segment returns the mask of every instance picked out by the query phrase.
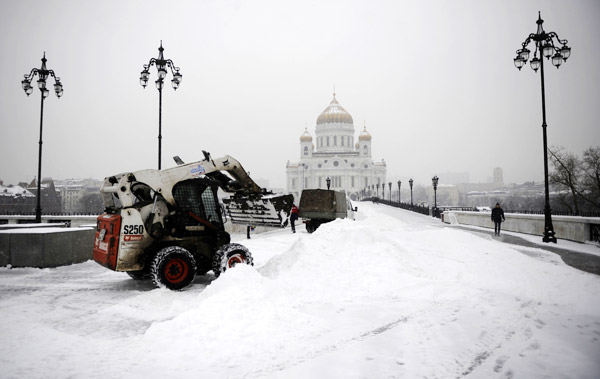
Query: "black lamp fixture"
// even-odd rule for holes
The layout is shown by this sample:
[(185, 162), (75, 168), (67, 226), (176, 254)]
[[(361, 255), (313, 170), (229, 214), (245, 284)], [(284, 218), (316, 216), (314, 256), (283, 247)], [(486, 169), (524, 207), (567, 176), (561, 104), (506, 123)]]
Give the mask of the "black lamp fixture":
[(31, 86), (31, 82), (35, 75), (38, 75), (37, 86), (41, 93), (40, 129), (38, 163), (37, 188), (36, 223), (41, 223), (41, 183), (42, 179), (41, 175), (42, 159), (42, 149), (43, 141), (42, 137), (43, 127), (43, 111), (44, 99), (49, 96), (49, 92), (46, 81), (50, 76), (54, 78), (54, 92), (59, 99), (63, 94), (63, 86), (59, 78), (53, 70), (48, 70), (46, 66), (47, 59), (45, 57), (45, 53), (44, 51), (41, 68), (33, 68), (29, 74), (25, 74), (23, 80), (21, 81), (22, 87), (28, 97), (33, 91), (33, 87)]
[[(530, 34), (522, 44), (522, 48), (516, 51), (517, 55), (513, 60), (516, 67), (520, 70), (526, 63), (529, 58), (530, 51), (527, 47), (533, 40), (535, 47), (534, 56), (529, 63), (531, 67), (536, 73), (540, 68), (541, 76), (542, 108), (542, 117), (544, 164), (545, 194), (545, 205), (544, 209), (545, 223), (543, 242), (557, 242), (553, 228), (549, 198), (549, 178), (548, 171), (546, 119), (545, 98), (544, 65), (543, 57), (548, 59), (552, 58), (552, 64), (558, 68), (570, 57), (571, 52), (571, 48), (567, 45), (568, 41), (560, 39), (555, 32), (545, 32), (543, 28), (543, 21), (541, 18), (541, 13), (538, 13), (537, 28), (536, 33)], [(540, 58), (537, 57), (539, 52)]]
[(398, 186), (398, 202), (401, 203), (401, 180), (398, 180), (397, 184)]
[(162, 43), (161, 39), (158, 58), (151, 58), (148, 64), (144, 64), (140, 77), (140, 84), (145, 88), (148, 83), (149, 77), (150, 75), (149, 68), (154, 65), (156, 66), (158, 74), (158, 79), (154, 82), (159, 92), (159, 123), (158, 146), (158, 169), (161, 170), (161, 151), (162, 129), (162, 90), (164, 86), (164, 80), (167, 74), (167, 68), (169, 68), (173, 76), (171, 83), (174, 90), (177, 90), (182, 80), (182, 74), (179, 72), (180, 68), (175, 66), (172, 60), (164, 58)]
[(392, 189), (391, 191), (392, 186), (392, 182), (389, 182), (388, 184), (389, 188), (389, 191), (390, 195), (389, 193), (390, 203), (392, 200)]
[(413, 179), (411, 179), (413, 178), (409, 179), (409, 183), (411, 195), (411, 208), (413, 205), (413, 192), (412, 194), (413, 186)]
[(437, 217), (437, 189), (439, 178), (436, 176), (435, 175), (432, 179), (432, 183), (434, 191), (434, 209), (433, 216), (436, 217)]

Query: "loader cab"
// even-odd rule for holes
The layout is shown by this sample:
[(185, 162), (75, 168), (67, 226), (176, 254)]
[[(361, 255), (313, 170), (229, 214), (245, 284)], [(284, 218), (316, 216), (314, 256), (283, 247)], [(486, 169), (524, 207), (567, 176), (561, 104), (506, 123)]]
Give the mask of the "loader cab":
[(199, 178), (182, 181), (178, 183), (174, 186), (172, 191), (177, 211), (175, 221), (179, 230), (186, 235), (190, 235), (205, 234), (224, 230), (222, 209), (217, 197), (218, 182), (205, 178)]

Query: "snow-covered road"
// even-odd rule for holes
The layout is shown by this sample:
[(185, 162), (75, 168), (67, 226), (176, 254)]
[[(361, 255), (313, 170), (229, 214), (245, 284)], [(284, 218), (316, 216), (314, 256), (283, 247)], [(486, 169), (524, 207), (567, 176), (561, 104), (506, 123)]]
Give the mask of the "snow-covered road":
[(566, 266), (557, 255), (536, 248), (524, 254), (514, 247), (488, 237), (450, 227), (442, 227), (439, 220), (397, 209), (359, 202), (358, 221), (340, 220), (321, 226), (314, 234), (307, 234), (301, 226), (295, 235), (289, 229), (256, 235), (250, 240), (234, 235), (234, 241), (245, 244), (254, 254), (255, 267), (239, 266), (213, 281), (213, 277), (199, 277), (186, 291), (176, 292), (153, 288), (150, 282), (134, 282), (126, 274), (112, 272), (92, 262), (53, 269), (0, 269), (0, 378), (143, 378), (166, 377), (197, 378), (545, 378), (600, 378), (600, 277)]

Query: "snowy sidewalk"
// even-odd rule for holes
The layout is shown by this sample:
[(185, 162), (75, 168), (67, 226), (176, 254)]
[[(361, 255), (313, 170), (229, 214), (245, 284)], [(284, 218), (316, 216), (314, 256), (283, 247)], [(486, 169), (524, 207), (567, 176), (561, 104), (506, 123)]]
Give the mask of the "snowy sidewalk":
[(454, 227), (489, 236), (498, 241), (527, 248), (520, 250), (526, 254), (531, 254), (533, 249), (539, 249), (552, 252), (559, 255), (566, 264), (583, 271), (594, 274), (600, 275), (600, 246), (592, 244), (583, 244), (571, 241), (559, 240), (557, 244), (547, 243), (543, 243), (540, 236), (525, 235), (520, 233), (510, 232), (502, 232), (500, 237), (494, 236), (493, 230), (484, 228), (459, 225)]

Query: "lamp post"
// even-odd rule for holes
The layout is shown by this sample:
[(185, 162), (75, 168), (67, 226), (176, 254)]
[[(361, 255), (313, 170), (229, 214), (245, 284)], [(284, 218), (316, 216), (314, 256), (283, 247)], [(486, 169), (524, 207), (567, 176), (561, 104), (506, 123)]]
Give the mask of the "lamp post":
[(388, 184), (389, 188), (389, 192), (390, 204), (392, 201), (392, 189), (391, 191), (392, 186), (392, 182), (390, 182)]
[(411, 196), (411, 208), (413, 205), (413, 191), (412, 193), (413, 187), (413, 179), (411, 179), (413, 178), (409, 179), (409, 183)]
[(437, 189), (439, 178), (436, 176), (435, 175), (432, 179), (432, 183), (434, 191), (434, 207), (433, 216), (436, 217), (437, 217)]
[(399, 179), (397, 183), (398, 187), (398, 202), (400, 205), (401, 201), (401, 182)]
[[(534, 41), (535, 49), (534, 56), (530, 62), (531, 68), (536, 72), (540, 68), (541, 76), (542, 110), (542, 118), (544, 161), (545, 199), (544, 216), (545, 214), (545, 224), (543, 242), (557, 242), (553, 228), (549, 198), (549, 188), (548, 171), (546, 121), (545, 98), (544, 67), (543, 57), (552, 58), (552, 63), (555, 67), (559, 68), (561, 64), (569, 58), (571, 53), (571, 48), (567, 46), (568, 40), (561, 40), (555, 32), (545, 32), (543, 28), (543, 21), (541, 18), (541, 13), (538, 13), (537, 28), (536, 33), (530, 34), (522, 44), (522, 48), (516, 51), (517, 55), (514, 59), (515, 66), (520, 70), (526, 63), (529, 58), (530, 51), (527, 47), (531, 41)], [(539, 50), (540, 58), (538, 58), (538, 52)], [(558, 47), (558, 42), (562, 45)]]
[(31, 86), (31, 82), (34, 76), (38, 75), (37, 85), (41, 93), (40, 127), (38, 163), (37, 190), (36, 223), (41, 223), (41, 182), (42, 152), (43, 138), (42, 140), (43, 122), (43, 113), (44, 99), (49, 96), (49, 91), (46, 87), (46, 81), (50, 75), (53, 77), (55, 82), (54, 87), (55, 94), (59, 99), (63, 93), (63, 87), (59, 77), (55, 73), (53, 70), (48, 70), (46, 66), (47, 59), (45, 57), (45, 51), (42, 60), (41, 58), (42, 64), (40, 69), (34, 68), (29, 73), (24, 75), (24, 79), (21, 81), (23, 89), (28, 97), (33, 91), (33, 87)]
[(380, 184), (378, 182), (376, 185), (377, 193), (376, 191), (377, 198), (379, 196), (378, 191), (379, 193), (379, 188)]
[(381, 184), (382, 190), (382, 199), (385, 200), (385, 183), (383, 183)]
[(164, 86), (164, 80), (167, 74), (167, 68), (170, 68), (173, 78), (171, 82), (173, 89), (176, 90), (180, 85), (182, 78), (182, 74), (179, 73), (180, 68), (175, 66), (172, 60), (168, 59), (164, 59), (162, 43), (162, 39), (161, 41), (158, 58), (151, 58), (148, 64), (145, 64), (140, 77), (140, 84), (145, 88), (148, 82), (149, 76), (149, 69), (152, 65), (156, 65), (158, 74), (158, 78), (155, 82), (157, 88), (159, 92), (159, 123), (158, 146), (158, 169), (161, 170), (161, 152), (162, 130), (162, 90)]
[(328, 176), (326, 180), (327, 187), (328, 191), (330, 188), (331, 180)]

